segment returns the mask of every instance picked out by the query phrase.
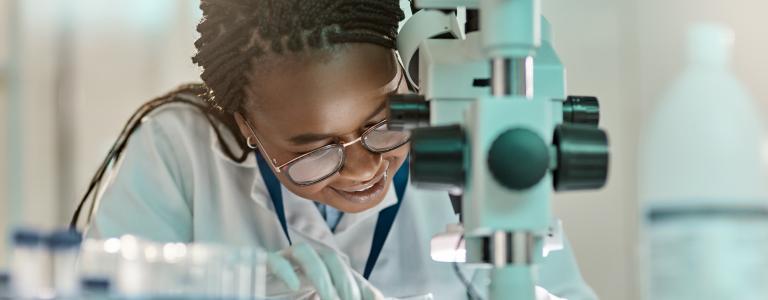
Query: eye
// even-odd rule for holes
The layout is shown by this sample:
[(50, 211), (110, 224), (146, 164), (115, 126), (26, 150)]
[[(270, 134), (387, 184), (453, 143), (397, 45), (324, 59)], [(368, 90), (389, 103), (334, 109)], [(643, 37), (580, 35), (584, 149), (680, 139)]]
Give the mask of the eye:
[(338, 141), (334, 139), (330, 139), (326, 141), (319, 141), (314, 143), (301, 146), (301, 148), (295, 149), (291, 151), (290, 152), (295, 156), (302, 155), (313, 151), (318, 149), (329, 145), (338, 143)]
[[(374, 120), (367, 122), (364, 128), (366, 130), (371, 128), (385, 120), (385, 117), (383, 116), (379, 116)], [(386, 129), (387, 125), (385, 124), (382, 128)]]

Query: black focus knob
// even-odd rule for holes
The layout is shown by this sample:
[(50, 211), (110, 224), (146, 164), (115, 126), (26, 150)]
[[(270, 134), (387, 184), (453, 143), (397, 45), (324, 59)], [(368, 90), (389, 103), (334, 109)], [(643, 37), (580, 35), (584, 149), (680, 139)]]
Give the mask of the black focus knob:
[(545, 176), (549, 168), (550, 162), (549, 147), (541, 137), (531, 130), (520, 128), (515, 128), (506, 131), (496, 138), (491, 146), (488, 155), (488, 166), (495, 179), (501, 184), (509, 189), (518, 190), (523, 190), (534, 186)]
[(464, 187), (465, 178), (465, 165), (466, 139), (464, 131), (460, 125), (443, 126), (418, 128), (412, 130), (411, 139), (411, 174), (414, 185), (425, 188), (450, 190)]
[(398, 94), (390, 96), (389, 101), (389, 117), (388, 124), (391, 130), (411, 130), (415, 128), (429, 126), (430, 118), (430, 113), (429, 104), (422, 95), (416, 94)]
[(609, 156), (608, 139), (606, 133), (602, 130), (594, 127), (582, 125), (560, 125), (555, 129), (554, 142), (557, 148), (558, 167), (553, 173), (553, 183), (556, 191), (597, 189), (604, 186), (607, 179), (609, 163)]
[(598, 98), (589, 96), (569, 96), (566, 101), (563, 102), (563, 119), (565, 123), (577, 124), (594, 126), (598, 126), (600, 117), (600, 110)]

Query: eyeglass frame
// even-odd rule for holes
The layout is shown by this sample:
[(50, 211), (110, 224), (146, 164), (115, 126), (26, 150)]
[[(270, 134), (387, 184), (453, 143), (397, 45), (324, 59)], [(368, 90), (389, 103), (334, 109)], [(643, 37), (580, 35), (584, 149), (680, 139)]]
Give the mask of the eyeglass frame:
[[(334, 143), (317, 148), (306, 152), (282, 164), (278, 165), (277, 160), (270, 156), (258, 137), (253, 127), (247, 119), (243, 118), (247, 127), (251, 131), (251, 135), (246, 138), (246, 143), (248, 147), (255, 150), (259, 148), (277, 173), (282, 173), (282, 169), (313, 153), (333, 147), (341, 146), (342, 154), (341, 161), (334, 171), (319, 179), (306, 183), (301, 183), (297, 182), (289, 175), (285, 176), (293, 183), (300, 186), (307, 186), (315, 184), (329, 178), (341, 170), (345, 163), (346, 157), (345, 149), (350, 146), (358, 142), (368, 151), (379, 154), (385, 153), (396, 149), (410, 142), (410, 137), (400, 144), (383, 151), (374, 150), (368, 147), (365, 142), (361, 142), (364, 137), (377, 128), (387, 123), (389, 119), (385, 119), (367, 129), (356, 139), (345, 143)], [(400, 88), (405, 73), (402, 64), (398, 61), (398, 72), (399, 77), (397, 87), (389, 93), (395, 92)], [(252, 143), (251, 138), (255, 139), (256, 145)]]
[[(341, 160), (333, 172), (318, 179), (305, 183), (296, 182), (290, 175), (286, 176), (293, 183), (300, 186), (307, 186), (315, 184), (329, 178), (338, 172), (344, 166), (346, 159), (346, 148), (356, 143), (360, 142), (363, 147), (370, 152), (380, 154), (395, 150), (410, 142), (410, 137), (403, 142), (395, 146), (382, 150), (375, 150), (370, 148), (363, 140), (369, 134), (387, 123), (389, 119), (385, 119), (365, 130), (360, 136), (353, 140), (345, 143), (338, 142), (330, 144), (311, 150), (296, 157), (282, 164), (278, 165), (277, 160), (270, 156), (253, 129), (249, 121), (245, 120), (245, 122), (252, 134), (246, 138), (247, 145), (252, 149), (256, 150), (257, 148), (261, 150), (265, 157), (271, 164), (274, 170), (278, 173), (282, 173), (282, 169), (288, 167), (294, 163), (316, 152), (335, 147), (341, 147)], [(252, 144), (251, 137), (256, 141), (256, 145)]]

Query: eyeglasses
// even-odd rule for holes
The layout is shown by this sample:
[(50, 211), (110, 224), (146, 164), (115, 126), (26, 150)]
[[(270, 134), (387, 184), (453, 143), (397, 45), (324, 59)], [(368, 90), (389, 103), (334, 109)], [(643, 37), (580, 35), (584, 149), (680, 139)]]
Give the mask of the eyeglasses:
[[(324, 180), (338, 172), (344, 165), (346, 154), (344, 149), (360, 141), (362, 146), (373, 153), (384, 153), (398, 148), (409, 142), (411, 133), (404, 131), (397, 131), (389, 130), (386, 119), (364, 131), (356, 140), (345, 143), (339, 143), (331, 144), (315, 149), (290, 160), (282, 164), (278, 164), (276, 160), (270, 157), (248, 121), (246, 123), (252, 135), (247, 138), (248, 146), (254, 149), (260, 148), (268, 161), (272, 163), (273, 168), (279, 173), (284, 172), (293, 183), (303, 186), (311, 185)], [(251, 137), (255, 140), (256, 144), (252, 144)]]

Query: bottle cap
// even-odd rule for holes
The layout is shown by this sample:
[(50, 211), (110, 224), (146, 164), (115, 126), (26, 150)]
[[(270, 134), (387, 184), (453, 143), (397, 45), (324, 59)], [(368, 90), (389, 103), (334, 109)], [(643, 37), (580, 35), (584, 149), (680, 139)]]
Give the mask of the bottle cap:
[(8, 273), (0, 271), (0, 286), (5, 286), (9, 284), (10, 280), (10, 276)]
[(87, 291), (96, 292), (102, 292), (109, 291), (111, 284), (109, 278), (99, 277), (84, 277), (81, 281), (81, 285), (83, 290)]
[(14, 245), (19, 246), (39, 246), (43, 241), (43, 237), (38, 231), (30, 229), (17, 229), (13, 234), (12, 238)]
[(82, 241), (82, 236), (78, 232), (71, 230), (63, 230), (54, 232), (50, 235), (48, 239), (48, 243), (49, 247), (55, 250), (58, 249), (62, 249), (75, 248), (79, 247)]
[(735, 35), (732, 29), (724, 25), (715, 23), (700, 23), (692, 26), (689, 31), (688, 36), (688, 55), (692, 63), (711, 65), (722, 66), (729, 64), (731, 52), (735, 39)]

